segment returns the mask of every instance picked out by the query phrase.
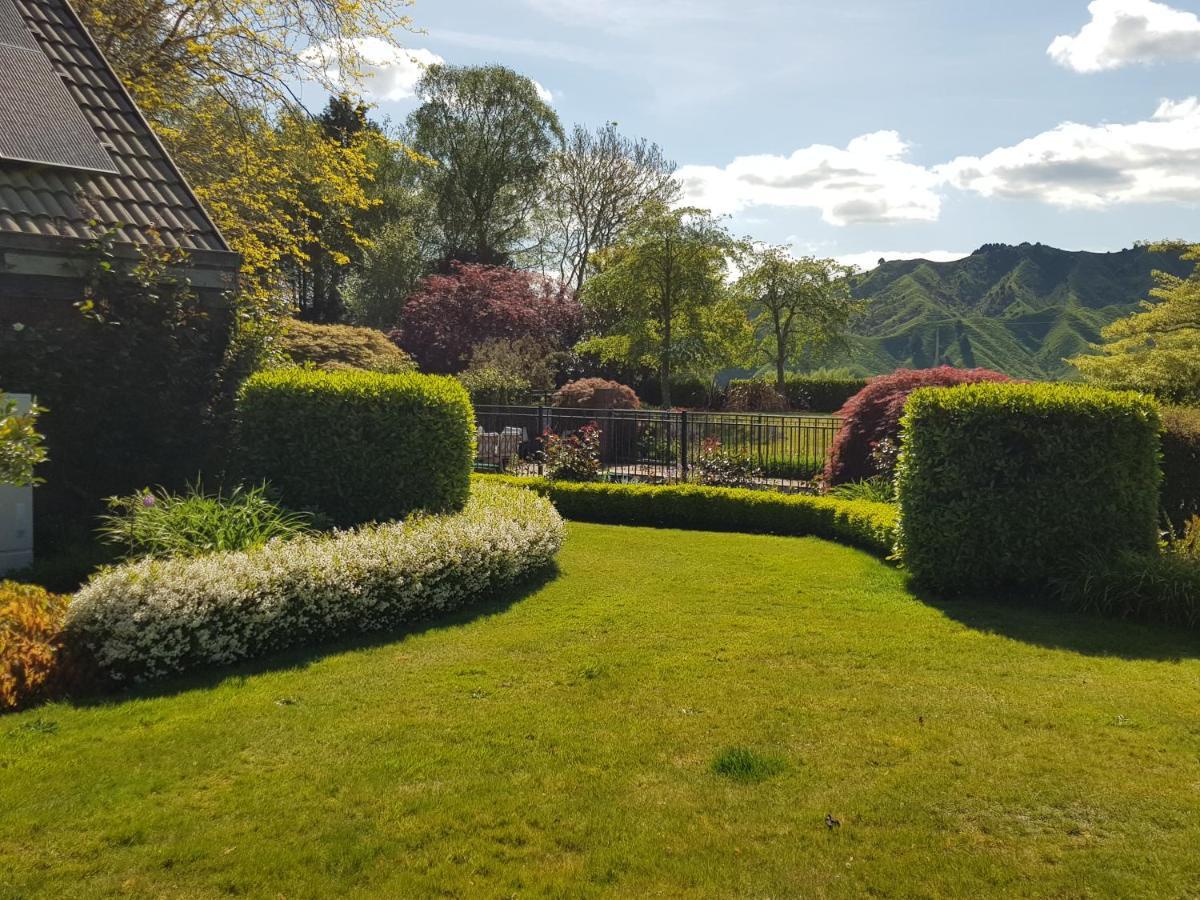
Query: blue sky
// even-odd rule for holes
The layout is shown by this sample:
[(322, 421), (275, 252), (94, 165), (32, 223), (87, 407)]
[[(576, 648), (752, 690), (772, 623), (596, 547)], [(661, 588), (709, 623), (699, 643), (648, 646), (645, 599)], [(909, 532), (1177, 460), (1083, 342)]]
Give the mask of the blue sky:
[[(1160, 236), (1200, 239), (1195, 219), (1200, 196), (1200, 104), (1192, 101), (1200, 71), (1200, 0), (1164, 3), (1147, 0), (796, 0), (792, 2), (691, 0), (417, 0), (410, 13), (424, 33), (404, 36), (417, 64), (439, 58), (454, 64), (498, 62), (530, 76), (549, 91), (564, 124), (618, 121), (623, 132), (656, 140), (677, 163), (690, 200), (730, 215), (734, 231), (808, 252), (865, 262), (880, 255), (961, 254), (989, 241), (1038, 241), (1071, 249), (1113, 250)], [(380, 112), (400, 120), (414, 106), (408, 88), (418, 70), (414, 62), (380, 51), (374, 92)]]

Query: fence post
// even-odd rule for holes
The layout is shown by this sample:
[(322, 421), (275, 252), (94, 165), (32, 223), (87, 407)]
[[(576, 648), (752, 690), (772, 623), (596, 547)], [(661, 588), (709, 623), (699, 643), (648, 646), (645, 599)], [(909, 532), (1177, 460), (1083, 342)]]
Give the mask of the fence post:
[(537, 455), (537, 472), (538, 476), (543, 476), (543, 455), (542, 451), (544, 447), (543, 437), (545, 432), (544, 419), (544, 398), (539, 398), (537, 410), (537, 432), (536, 439), (538, 448)]
[(686, 482), (688, 478), (689, 461), (688, 456), (689, 431), (688, 426), (688, 414), (687, 410), (682, 410), (679, 415), (680, 419), (680, 461), (681, 481)]

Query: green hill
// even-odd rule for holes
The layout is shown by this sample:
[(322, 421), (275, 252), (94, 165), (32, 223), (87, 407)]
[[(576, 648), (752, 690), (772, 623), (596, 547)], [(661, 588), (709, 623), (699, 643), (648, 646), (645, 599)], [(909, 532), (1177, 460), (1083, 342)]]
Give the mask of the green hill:
[(1109, 253), (1065, 251), (1038, 244), (988, 244), (961, 260), (939, 263), (922, 260), (886, 262), (858, 279), (856, 294), (867, 301), (866, 313), (854, 328), (849, 349), (826, 364), (851, 366), (870, 374), (889, 372), (898, 367), (927, 367), (942, 364), (970, 367), (982, 366), (1025, 378), (1061, 378), (1073, 371), (1063, 360), (1088, 348), (1105, 324), (1130, 313), (1149, 295), (1154, 269), (1182, 276), (1191, 272), (1191, 265), (1174, 254), (1155, 253), (1143, 246)]

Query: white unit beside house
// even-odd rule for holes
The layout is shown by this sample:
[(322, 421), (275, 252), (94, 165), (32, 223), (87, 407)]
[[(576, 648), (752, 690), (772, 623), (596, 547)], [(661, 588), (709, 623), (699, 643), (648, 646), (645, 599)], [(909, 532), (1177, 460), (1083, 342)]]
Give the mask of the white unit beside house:
[[(0, 574), (31, 565), (33, 558), (33, 487), (17, 487), (9, 485), (0, 485)], [(32, 400), (29, 395), (9, 394), (9, 398), (15, 400), (20, 411), (27, 411)]]

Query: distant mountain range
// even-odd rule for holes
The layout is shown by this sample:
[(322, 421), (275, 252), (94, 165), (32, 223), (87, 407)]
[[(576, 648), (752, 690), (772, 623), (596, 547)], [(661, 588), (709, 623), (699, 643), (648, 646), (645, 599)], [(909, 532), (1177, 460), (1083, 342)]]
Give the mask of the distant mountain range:
[(987, 244), (962, 260), (947, 262), (916, 260), (886, 262), (858, 279), (856, 294), (867, 301), (867, 312), (855, 327), (848, 350), (827, 362), (835, 366), (848, 365), (871, 374), (891, 371), (898, 367), (927, 367), (942, 364), (996, 369), (1018, 377), (1042, 379), (1063, 377), (1073, 371), (1063, 360), (1087, 349), (1105, 325), (1135, 310), (1153, 286), (1152, 271), (1157, 269), (1184, 277), (1193, 267), (1176, 254), (1156, 253), (1142, 246), (1110, 253), (1066, 251), (1038, 244), (1017, 245)]

